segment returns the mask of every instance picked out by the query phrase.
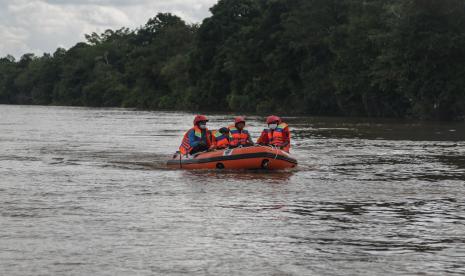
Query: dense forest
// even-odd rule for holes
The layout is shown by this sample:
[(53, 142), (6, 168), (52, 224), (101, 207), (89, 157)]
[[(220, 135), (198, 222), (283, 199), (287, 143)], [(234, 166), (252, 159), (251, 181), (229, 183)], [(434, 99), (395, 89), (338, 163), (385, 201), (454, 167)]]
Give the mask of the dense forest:
[(126, 28), (86, 35), (86, 40), (67, 50), (60, 48), (53, 53), (40, 56), (25, 54), (18, 60), (10, 56), (0, 59), (0, 103), (8, 104), (64, 105), (106, 107), (133, 107), (147, 109), (233, 111), (238, 112), (352, 116), (389, 117), (452, 120), (465, 118), (465, 0), (220, 0), (211, 10), (212, 15), (200, 24), (187, 24), (176, 15), (160, 13), (138, 29), (132, 30)]

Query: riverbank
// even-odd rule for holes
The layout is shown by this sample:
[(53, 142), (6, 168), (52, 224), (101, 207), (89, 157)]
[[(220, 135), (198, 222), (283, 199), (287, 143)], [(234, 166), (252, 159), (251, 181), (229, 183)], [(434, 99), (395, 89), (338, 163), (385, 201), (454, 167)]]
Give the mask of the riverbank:
[(200, 24), (188, 24), (175, 15), (160, 13), (139, 28), (132, 30), (125, 28), (86, 35), (86, 42), (81, 42), (68, 49), (59, 48), (53, 53), (39, 57), (27, 53), (17, 60), (10, 56), (0, 59), (0, 103), (15, 104), (55, 104), (72, 106), (127, 107), (156, 110), (216, 110), (252, 113), (307, 114), (321, 116), (413, 118), (429, 120), (465, 120), (465, 69), (462, 63), (465, 58), (465, 12), (462, 2), (457, 0), (437, 1), (361, 1), (249, 1), (221, 0), (211, 9), (212, 15)]

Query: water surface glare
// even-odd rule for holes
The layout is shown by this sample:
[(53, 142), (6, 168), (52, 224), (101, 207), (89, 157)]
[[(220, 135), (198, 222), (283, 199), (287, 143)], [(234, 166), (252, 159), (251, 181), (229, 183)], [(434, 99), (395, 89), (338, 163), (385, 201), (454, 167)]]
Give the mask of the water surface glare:
[[(328, 118), (287, 118), (293, 132), (293, 154), (299, 161), (299, 168), (288, 173), (192, 171), (166, 170), (165, 161), (178, 146), (184, 131), (190, 127), (193, 114), (185, 113), (136, 111), (123, 109), (11, 106), (0, 105), (0, 275), (394, 275), (465, 275), (465, 123), (423, 123), (407, 121)], [(229, 115), (210, 114), (210, 126), (214, 128), (227, 125), (231, 119)], [(262, 118), (250, 117), (249, 128), (255, 139), (263, 127)]]

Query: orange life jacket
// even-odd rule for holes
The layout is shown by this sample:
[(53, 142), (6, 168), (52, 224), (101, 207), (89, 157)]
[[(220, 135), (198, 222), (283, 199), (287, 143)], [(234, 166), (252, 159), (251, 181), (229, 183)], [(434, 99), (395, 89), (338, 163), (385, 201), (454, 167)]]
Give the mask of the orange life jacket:
[[(189, 137), (189, 133), (194, 130), (196, 141), (201, 141), (202, 139), (202, 130), (197, 126), (195, 126), (185, 133), (182, 142), (181, 147), (180, 145), (179, 150), (182, 154), (186, 155), (190, 153), (193, 148), (192, 147), (190, 143)], [(207, 137), (206, 138), (207, 146), (210, 147), (211, 145), (211, 135), (210, 131), (206, 128), (206, 133)]]
[(263, 130), (267, 133), (268, 137), (268, 143), (271, 145), (280, 146), (287, 142), (289, 143), (282, 149), (285, 151), (289, 152), (290, 148), (290, 138), (289, 136), (289, 141), (286, 141), (283, 133), (284, 131), (288, 126), (286, 123), (282, 123), (274, 130), (267, 129)]
[(250, 135), (248, 131), (244, 129), (241, 131), (234, 126), (229, 126), (230, 134), (230, 142), (231, 146), (234, 146), (245, 145), (248, 143)]
[(223, 149), (229, 147), (229, 136), (225, 135), (218, 131), (214, 131), (212, 134), (212, 147), (218, 149)]

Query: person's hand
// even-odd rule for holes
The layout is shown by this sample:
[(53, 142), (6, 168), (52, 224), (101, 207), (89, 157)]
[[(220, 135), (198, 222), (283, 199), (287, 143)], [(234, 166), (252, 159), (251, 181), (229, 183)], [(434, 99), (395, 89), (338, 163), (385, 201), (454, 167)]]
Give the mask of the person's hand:
[(288, 144), (289, 143), (284, 143), (280, 145), (279, 146), (280, 149), (285, 149), (285, 148)]

